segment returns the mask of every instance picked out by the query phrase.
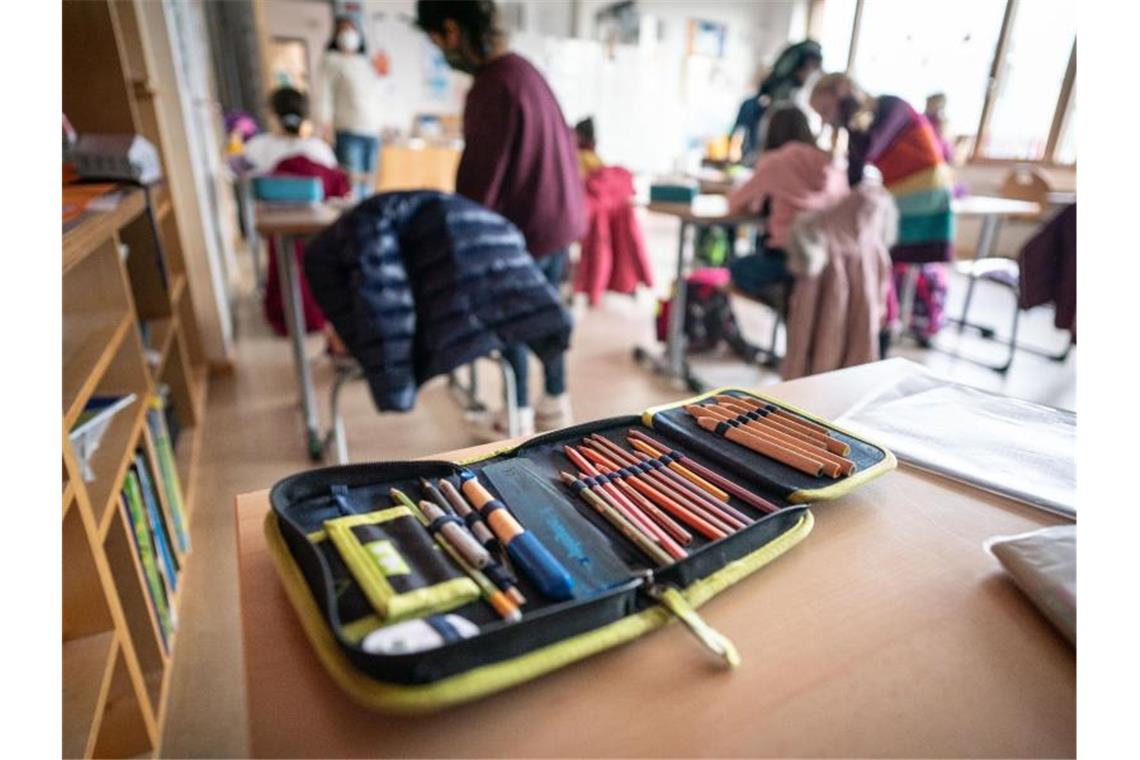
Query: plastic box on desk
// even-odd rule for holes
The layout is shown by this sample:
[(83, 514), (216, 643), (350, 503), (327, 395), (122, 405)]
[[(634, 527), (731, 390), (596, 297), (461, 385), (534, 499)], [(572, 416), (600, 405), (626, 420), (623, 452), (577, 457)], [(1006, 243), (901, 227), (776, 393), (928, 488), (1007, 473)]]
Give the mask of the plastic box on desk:
[(294, 176), (268, 175), (253, 178), (253, 187), (254, 195), (257, 200), (273, 203), (292, 204), (316, 204), (324, 200), (324, 192), (322, 184), (318, 178)]

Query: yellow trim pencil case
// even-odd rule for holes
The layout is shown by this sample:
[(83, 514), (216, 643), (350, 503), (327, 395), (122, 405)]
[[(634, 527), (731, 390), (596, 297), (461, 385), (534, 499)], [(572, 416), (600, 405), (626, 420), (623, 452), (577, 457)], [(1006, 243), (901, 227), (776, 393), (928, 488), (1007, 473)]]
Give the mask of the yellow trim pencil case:
[(814, 520), (805, 502), (835, 499), (893, 469), (896, 460), (887, 449), (770, 397), (731, 387), (634, 415), (594, 421), (539, 436), (489, 456), (465, 462), (399, 461), (324, 468), (296, 474), (275, 484), (265, 528), (275, 565), (302, 625), (328, 672), (348, 694), (367, 707), (390, 712), (426, 712), (469, 701), (518, 685), (676, 622), (692, 633), (692, 640), (726, 667), (744, 667), (728, 632), (715, 630), (696, 611), (704, 602), (740, 582), (809, 536)]

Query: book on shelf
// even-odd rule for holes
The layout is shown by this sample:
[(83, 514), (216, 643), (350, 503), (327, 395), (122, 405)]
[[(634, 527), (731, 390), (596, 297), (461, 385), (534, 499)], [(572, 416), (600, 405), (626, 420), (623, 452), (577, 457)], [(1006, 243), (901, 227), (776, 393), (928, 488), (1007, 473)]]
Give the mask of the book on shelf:
[(141, 448), (135, 455), (134, 466), (147, 515), (153, 542), (156, 547), (162, 570), (171, 592), (176, 591), (180, 567), (176, 556), (171, 547), (170, 533), (145, 454)]
[(135, 550), (141, 565), (148, 597), (156, 618), (162, 647), (165, 652), (170, 653), (170, 639), (173, 633), (173, 623), (170, 613), (170, 606), (164, 582), (159, 572), (146, 515), (139, 490), (139, 484), (133, 471), (128, 471), (121, 496), (122, 507), (126, 514), (134, 541)]
[(190, 539), (182, 495), (182, 490), (174, 456), (173, 445), (167, 430), (163, 399), (157, 395), (151, 398), (146, 417), (154, 445), (159, 470), (161, 486), (166, 496), (166, 503), (171, 514), (174, 537), (180, 553), (184, 554), (190, 549)]

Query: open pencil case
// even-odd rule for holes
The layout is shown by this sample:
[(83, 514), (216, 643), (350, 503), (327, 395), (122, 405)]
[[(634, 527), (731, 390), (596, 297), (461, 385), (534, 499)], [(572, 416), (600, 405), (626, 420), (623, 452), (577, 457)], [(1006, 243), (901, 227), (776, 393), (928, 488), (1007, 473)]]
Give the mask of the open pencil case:
[[(354, 700), (384, 712), (425, 712), (476, 699), (522, 683), (648, 633), (676, 619), (682, 621), (705, 647), (731, 666), (740, 661), (730, 640), (706, 624), (695, 611), (706, 601), (764, 566), (808, 536), (814, 522), (806, 503), (834, 499), (894, 468), (897, 460), (887, 449), (777, 400), (740, 389), (724, 389), (635, 415), (599, 420), (545, 434), (477, 460), (458, 463), (427, 460), (348, 465), (305, 471), (282, 480), (272, 488), (265, 530), (275, 566), (306, 633), (327, 671)], [(576, 472), (562, 448), (595, 434), (624, 447), (629, 430), (648, 435), (672, 452), (659, 467), (699, 466), (770, 502), (768, 513), (730, 494), (725, 503), (750, 519), (743, 527), (716, 539), (694, 533), (682, 559), (656, 564), (559, 477), (560, 471)], [(552, 599), (515, 566), (518, 590), (526, 599), (520, 620), (506, 620), (457, 580), (440, 575), (438, 550), (401, 544), (393, 561), (388, 543), (401, 540), (388, 521), (408, 516), (393, 508), (392, 487), (421, 499), (420, 478), (460, 485), (473, 475), (541, 543), (574, 580), (572, 598)], [(716, 395), (748, 399), (826, 428), (830, 437), (847, 445), (855, 471), (839, 479), (810, 476), (698, 427), (683, 407)], [(373, 586), (365, 588), (345, 558), (362, 557), (366, 545), (396, 581), (412, 578), (434, 586), (399, 598), (400, 619), (383, 619)], [(416, 626), (429, 623), (438, 642), (421, 651), (378, 651), (368, 643), (397, 630), (417, 604), (423, 604), (423, 619), (409, 621)], [(344, 553), (345, 524), (358, 534), (351, 553)], [(425, 579), (429, 565), (440, 578)], [(465, 626), (458, 630), (447, 623), (458, 619)], [(386, 595), (402, 591), (383, 585)]]

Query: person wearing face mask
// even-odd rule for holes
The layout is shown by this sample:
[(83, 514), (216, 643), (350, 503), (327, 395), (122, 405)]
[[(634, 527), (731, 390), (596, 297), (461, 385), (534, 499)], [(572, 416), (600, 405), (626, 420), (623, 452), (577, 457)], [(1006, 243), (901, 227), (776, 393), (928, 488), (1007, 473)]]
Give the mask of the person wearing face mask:
[[(488, 0), (419, 0), (416, 24), (430, 37), (452, 68), (473, 75), (474, 80), (466, 98), (463, 121), (465, 148), (457, 171), (456, 191), (505, 217), (519, 229), (535, 262), (555, 289), (567, 275), (569, 245), (583, 235), (586, 225), (585, 201), (574, 137), (547, 82), (529, 61), (507, 50), (506, 37), (499, 27), (496, 6)], [(503, 351), (517, 377), (517, 399), (524, 433), (562, 427), (571, 423), (570, 399), (566, 390), (564, 359), (562, 354), (544, 364), (544, 396), (532, 409), (528, 391), (527, 348), (518, 344)], [(493, 441), (506, 435), (505, 415), (499, 413), (480, 423), (473, 432), (478, 437)]]
[(909, 327), (922, 344), (928, 342), (940, 328), (947, 284), (946, 263), (953, 258), (954, 218), (951, 202), (953, 178), (935, 132), (927, 118), (902, 99), (891, 95), (870, 96), (844, 73), (825, 74), (815, 85), (810, 96), (810, 105), (828, 125), (848, 131), (848, 179), (853, 188), (863, 181), (866, 164), (872, 164), (881, 175), (883, 184), (895, 200), (899, 213), (898, 239), (890, 252), (895, 266), (896, 287), (899, 291), (908, 266), (922, 265), (916, 281), (914, 307)]
[(382, 124), (378, 88), (378, 76), (372, 63), (367, 56), (363, 35), (352, 17), (344, 16), (336, 18), (333, 36), (327, 47), (321, 73), (320, 97), (317, 103), (316, 120), (335, 134), (335, 153), (342, 167), (351, 173), (358, 198), (368, 195), (371, 175), (375, 170), (379, 148), (379, 135)]

